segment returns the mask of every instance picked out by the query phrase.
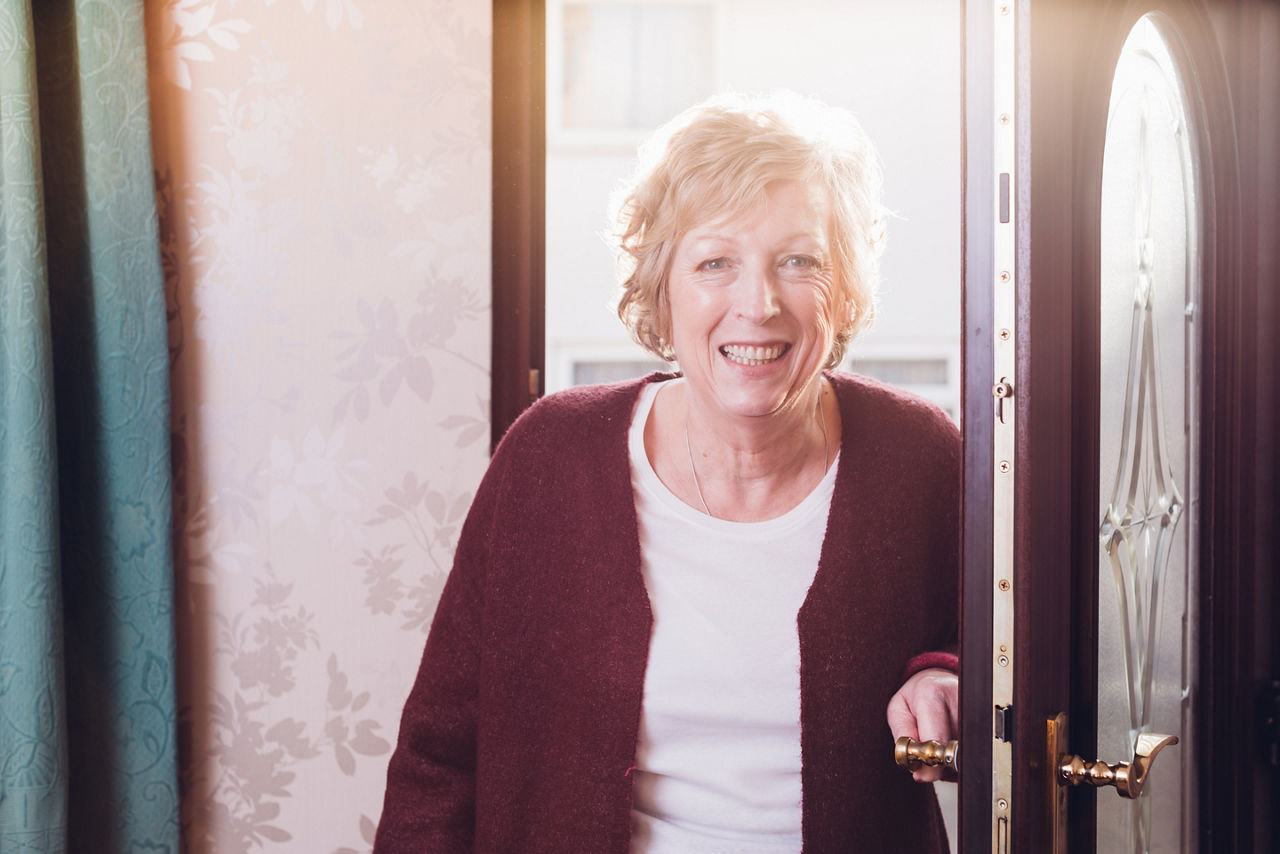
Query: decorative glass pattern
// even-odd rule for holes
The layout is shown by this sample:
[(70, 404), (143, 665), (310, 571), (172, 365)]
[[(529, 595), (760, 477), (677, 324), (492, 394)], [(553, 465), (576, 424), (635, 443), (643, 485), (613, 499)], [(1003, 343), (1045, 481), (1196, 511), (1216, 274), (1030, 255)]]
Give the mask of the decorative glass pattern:
[(1195, 626), (1194, 598), (1189, 595), (1194, 574), (1195, 489), (1194, 476), (1199, 211), (1193, 145), (1186, 102), (1164, 21), (1155, 15), (1141, 19), (1127, 38), (1113, 81), (1104, 157), (1102, 205), (1100, 465), (1099, 713), (1098, 758), (1113, 762), (1130, 759), (1139, 732), (1177, 734), (1181, 745), (1162, 754), (1143, 797), (1135, 802), (1099, 795), (1099, 852), (1179, 851), (1191, 840), (1194, 792), (1190, 775), (1192, 657)]
[(1143, 101), (1139, 112), (1135, 245), (1136, 267), (1130, 345), (1124, 396), (1121, 451), (1110, 502), (1105, 507), (1099, 533), (1102, 549), (1109, 559), (1119, 598), (1131, 739), (1150, 725), (1154, 650), (1156, 646), (1160, 584), (1167, 563), (1169, 546), (1184, 506), (1170, 463), (1164, 438), (1165, 422), (1160, 393), (1160, 368), (1153, 308), (1153, 274), (1156, 246), (1150, 223), (1152, 184), (1149, 144), (1149, 102)]

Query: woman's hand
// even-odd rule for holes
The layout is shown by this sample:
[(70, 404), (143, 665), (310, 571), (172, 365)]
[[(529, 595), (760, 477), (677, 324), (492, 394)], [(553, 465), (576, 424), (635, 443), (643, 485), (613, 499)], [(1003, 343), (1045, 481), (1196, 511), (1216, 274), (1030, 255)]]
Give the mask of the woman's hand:
[[(926, 668), (912, 675), (889, 701), (886, 714), (888, 724), (895, 740), (903, 736), (908, 736), (917, 741), (935, 740), (944, 743), (959, 736), (959, 689), (958, 675), (942, 668)], [(942, 779), (943, 768), (923, 766), (912, 774), (917, 782), (932, 782)]]

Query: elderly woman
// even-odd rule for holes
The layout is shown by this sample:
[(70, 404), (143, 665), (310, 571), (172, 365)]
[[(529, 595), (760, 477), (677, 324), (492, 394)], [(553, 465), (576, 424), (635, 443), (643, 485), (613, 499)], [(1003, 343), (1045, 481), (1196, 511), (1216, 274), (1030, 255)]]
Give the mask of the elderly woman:
[(375, 848), (379, 852), (758, 852), (943, 851), (948, 846), (933, 789), (893, 766), (894, 736), (948, 739), (956, 730), (956, 622), (959, 444), (957, 430), (938, 408), (902, 392), (836, 369), (852, 336), (870, 320), (881, 233), (878, 162), (850, 115), (793, 97), (715, 99), (682, 114), (656, 139), (619, 211), (620, 245), (627, 268), (618, 312), (641, 345), (678, 364), (680, 372), (554, 394), (533, 406), (506, 434), (475, 497), (404, 714)]

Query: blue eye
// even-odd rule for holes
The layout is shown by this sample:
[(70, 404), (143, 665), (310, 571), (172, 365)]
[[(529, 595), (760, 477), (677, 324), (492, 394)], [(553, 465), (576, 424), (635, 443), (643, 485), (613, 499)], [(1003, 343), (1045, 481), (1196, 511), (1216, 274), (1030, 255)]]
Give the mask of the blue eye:
[(699, 265), (697, 269), (703, 271), (718, 271), (726, 269), (728, 265), (727, 259), (723, 258), (716, 258), (704, 261)]
[(818, 266), (817, 260), (811, 256), (801, 255), (793, 255), (787, 257), (784, 261), (784, 265), (790, 268), (799, 269), (813, 268)]

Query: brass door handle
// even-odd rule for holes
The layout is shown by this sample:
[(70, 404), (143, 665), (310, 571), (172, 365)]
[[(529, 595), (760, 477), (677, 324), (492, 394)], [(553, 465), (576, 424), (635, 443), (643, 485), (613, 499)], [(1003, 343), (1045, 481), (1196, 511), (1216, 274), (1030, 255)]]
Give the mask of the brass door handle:
[(1060, 754), (1057, 761), (1059, 786), (1078, 785), (1086, 782), (1096, 787), (1114, 786), (1121, 797), (1136, 799), (1141, 795), (1147, 775), (1158, 752), (1167, 746), (1179, 743), (1177, 736), (1149, 733), (1143, 733), (1138, 736), (1133, 760), (1112, 765), (1101, 761), (1088, 762), (1075, 755)]
[(943, 743), (936, 741), (918, 742), (905, 735), (896, 740), (894, 754), (896, 764), (912, 772), (918, 770), (923, 766), (949, 768), (958, 772), (958, 741), (954, 740)]

